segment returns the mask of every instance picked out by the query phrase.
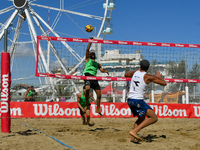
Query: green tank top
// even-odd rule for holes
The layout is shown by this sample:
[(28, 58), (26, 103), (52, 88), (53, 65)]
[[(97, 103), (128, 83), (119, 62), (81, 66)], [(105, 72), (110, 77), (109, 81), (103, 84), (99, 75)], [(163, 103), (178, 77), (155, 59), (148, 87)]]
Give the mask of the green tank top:
[(84, 73), (88, 73), (92, 75), (96, 76), (98, 67), (98, 63), (94, 61), (91, 59), (86, 63)]
[(34, 96), (33, 92), (34, 93), (35, 92), (29, 91), (29, 94), (28, 92), (27, 97)]
[[(83, 96), (83, 92), (81, 92), (80, 105), (81, 103), (82, 108), (86, 107), (85, 106), (85, 97)], [(89, 98), (88, 100), (88, 105), (89, 103)]]

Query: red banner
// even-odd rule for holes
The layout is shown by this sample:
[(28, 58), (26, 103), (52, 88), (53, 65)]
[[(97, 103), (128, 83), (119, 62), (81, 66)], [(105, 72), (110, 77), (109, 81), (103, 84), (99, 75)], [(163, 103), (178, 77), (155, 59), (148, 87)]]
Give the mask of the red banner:
[[(36, 70), (36, 72), (35, 76), (40, 77), (50, 77), (63, 79), (67, 79), (82, 80), (95, 80), (112, 81), (131, 81), (131, 78), (121, 77), (103, 77), (87, 76), (77, 76), (69, 75), (59, 74), (43, 73), (38, 73), (38, 70)], [(200, 79), (169, 79), (165, 78), (164, 80), (167, 82), (186, 83), (200, 83)]]
[[(75, 118), (80, 117), (80, 112), (79, 110), (76, 102), (11, 102), (11, 117), (14, 118)], [(154, 110), (158, 117), (159, 118), (200, 118), (200, 104), (174, 104), (154, 103), (149, 103), (149, 104)], [(130, 117), (132, 117), (132, 115), (127, 103), (101, 103), (102, 113), (104, 118)], [(96, 109), (96, 105), (93, 103), (91, 103), (91, 114), (90, 112), (91, 117), (100, 117), (96, 112), (95, 114)]]
[(91, 39), (75, 38), (58, 37), (41, 36), (37, 36), (37, 39), (40, 40), (50, 40), (70, 42), (78, 42), (95, 43), (112, 44), (130, 45), (147, 46), (153, 46), (170, 47), (178, 47), (187, 48), (185, 47), (194, 48), (200, 48), (200, 44), (188, 44), (172, 43), (164, 43), (150, 42), (146, 42), (130, 41), (108, 40), (95, 39)]

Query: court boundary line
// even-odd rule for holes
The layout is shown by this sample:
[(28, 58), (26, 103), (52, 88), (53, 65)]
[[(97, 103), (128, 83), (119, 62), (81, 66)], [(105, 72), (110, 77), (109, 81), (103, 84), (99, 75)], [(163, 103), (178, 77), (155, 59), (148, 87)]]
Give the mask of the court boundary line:
[(29, 126), (23, 123), (20, 123), (27, 127), (33, 130), (44, 134), (52, 139), (65, 146), (72, 149), (76, 150), (76, 149), (62, 142), (54, 137), (47, 134), (42, 131), (32, 128)]

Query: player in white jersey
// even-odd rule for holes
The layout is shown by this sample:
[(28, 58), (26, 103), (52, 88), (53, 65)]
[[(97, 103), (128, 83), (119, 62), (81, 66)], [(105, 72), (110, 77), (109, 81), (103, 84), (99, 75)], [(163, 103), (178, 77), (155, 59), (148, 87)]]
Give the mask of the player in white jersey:
[[(145, 60), (141, 60), (143, 61), (140, 61), (140, 67), (138, 70), (125, 73), (125, 77), (129, 77), (133, 79), (131, 79), (130, 88), (127, 101), (130, 108), (132, 112), (133, 116), (137, 116), (138, 118), (134, 124), (133, 131), (132, 129), (129, 133), (131, 136), (130, 141), (134, 141), (136, 139), (140, 141), (142, 141), (142, 139), (141, 138), (137, 136), (137, 133), (143, 128), (156, 122), (157, 122), (158, 119), (154, 111), (143, 99), (146, 87), (150, 82), (153, 82), (160, 85), (165, 86), (167, 85), (166, 81), (162, 78), (160, 72), (158, 72), (157, 70), (156, 75), (150, 75), (146, 73), (150, 65), (149, 61)], [(146, 115), (148, 117), (145, 119)]]

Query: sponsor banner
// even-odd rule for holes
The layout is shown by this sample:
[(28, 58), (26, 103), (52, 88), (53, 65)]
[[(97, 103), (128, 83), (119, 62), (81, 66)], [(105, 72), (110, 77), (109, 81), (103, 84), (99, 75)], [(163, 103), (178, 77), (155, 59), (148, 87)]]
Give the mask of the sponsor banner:
[(64, 75), (57, 74), (43, 73), (38, 73), (37, 71), (36, 76), (39, 77), (51, 77), (63, 79), (67, 79), (82, 80), (97, 80), (112, 81), (131, 81), (131, 78), (119, 77), (104, 77), (88, 76), (80, 76)]
[[(86, 76), (80, 76), (64, 75), (57, 74), (43, 73), (38, 73), (37, 71), (36, 76), (39, 77), (51, 77), (63, 79), (68, 79), (83, 80), (96, 80), (111, 81), (131, 81), (131, 78), (121, 77), (102, 77)], [(188, 83), (200, 83), (200, 79), (163, 79), (167, 82), (185, 83), (187, 82)]]
[(62, 41), (77, 42), (98, 43), (110, 44), (114, 44), (131, 45), (138, 45), (149, 46), (153, 46), (170, 47), (187, 47), (196, 48), (200, 48), (200, 44), (188, 44), (172, 43), (162, 43), (150, 42), (146, 42), (130, 41), (125, 41), (109, 40), (92, 39), (75, 38), (58, 37), (53, 37), (41, 36), (37, 36), (37, 39), (40, 40), (51, 40)]
[[(77, 118), (81, 116), (76, 102), (11, 102), (11, 108), (10, 106), (11, 117), (14, 118)], [(174, 104), (154, 103), (149, 103), (149, 104), (154, 110), (158, 117), (159, 118), (200, 118), (200, 104)], [(101, 107), (103, 116), (105, 118), (129, 117), (133, 117), (127, 103), (101, 103)], [(96, 117), (100, 118), (100, 116), (95, 112), (96, 110), (96, 105), (93, 103), (91, 103), (91, 111), (90, 113), (91, 117)]]

